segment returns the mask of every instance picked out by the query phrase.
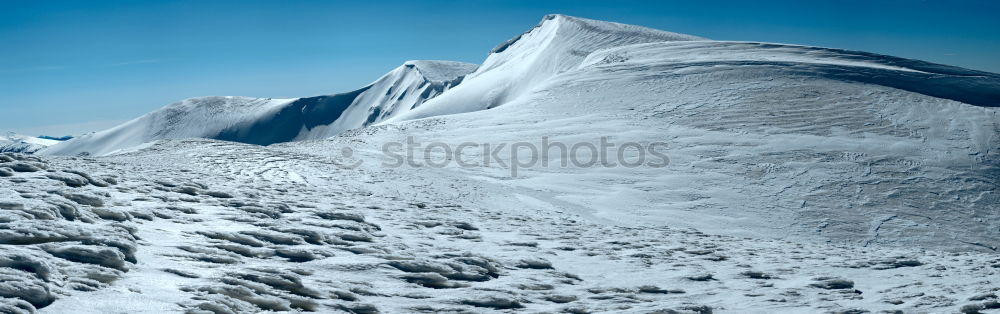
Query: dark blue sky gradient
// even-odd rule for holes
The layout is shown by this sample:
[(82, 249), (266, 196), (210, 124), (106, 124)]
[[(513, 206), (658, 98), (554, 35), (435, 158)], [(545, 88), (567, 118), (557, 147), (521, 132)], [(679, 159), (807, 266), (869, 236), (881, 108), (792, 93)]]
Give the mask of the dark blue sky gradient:
[(211, 95), (234, 95), (283, 98), (346, 92), (365, 85), (408, 59), (440, 59), (480, 63), (492, 47), (534, 26), (548, 12), (634, 24), (714, 39), (777, 42), (862, 50), (1000, 73), (1000, 1), (499, 1), (246, 1), (83, 1), (1, 1), (0, 10), (0, 130), (21, 130), (36, 133), (61, 130), (50, 125), (129, 119), (183, 98)]

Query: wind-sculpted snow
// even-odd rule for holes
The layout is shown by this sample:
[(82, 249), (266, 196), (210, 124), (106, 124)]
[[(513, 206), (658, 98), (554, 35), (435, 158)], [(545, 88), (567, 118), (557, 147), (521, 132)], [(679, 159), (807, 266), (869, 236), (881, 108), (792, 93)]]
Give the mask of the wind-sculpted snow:
[[(685, 228), (600, 222), (585, 213), (553, 208), (544, 201), (490, 182), (434, 171), (401, 171), (368, 166), (351, 170), (338, 167), (331, 156), (300, 152), (298, 144), (270, 148), (217, 141), (187, 140), (161, 142), (141, 150), (103, 159), (28, 159), (52, 170), (65, 168), (81, 170), (95, 180), (116, 179), (108, 188), (64, 186), (62, 191), (97, 195), (109, 210), (125, 213), (126, 221), (105, 220), (88, 213), (99, 207), (77, 206), (93, 222), (66, 221), (58, 228), (43, 228), (49, 219), (23, 217), (15, 227), (7, 226), (0, 262), (4, 311), (94, 313), (112, 311), (192, 312), (196, 313), (281, 312), (357, 313), (485, 312), (646, 313), (770, 312), (955, 311), (963, 307), (995, 308), (997, 286), (985, 278), (996, 275), (1000, 262), (993, 254), (972, 253), (952, 254), (932, 250), (905, 248), (870, 249), (846, 246), (712, 235)], [(3, 185), (12, 189), (40, 190), (36, 184), (58, 187), (65, 182), (20, 172)], [(77, 234), (91, 234), (83, 240), (74, 240)], [(489, 200), (504, 199), (503, 207)]]
[(369, 125), (413, 109), (461, 83), (465, 75), (475, 70), (476, 65), (447, 61), (409, 61), (364, 88), (341, 94), (291, 99), (252, 98), (246, 97), (206, 97), (192, 98), (173, 104), (111, 129), (79, 137), (41, 152), (47, 155), (89, 155), (98, 156), (125, 152), (156, 140), (190, 138), (206, 138), (262, 145), (284, 142), (328, 137), (344, 131)]
[[(122, 222), (132, 217), (118, 204), (105, 204), (114, 190), (109, 182), (117, 182), (112, 175), (94, 176), (40, 159), (25, 155), (7, 153), (0, 155), (0, 168), (14, 169), (0, 176), (0, 285), (0, 313), (30, 313), (47, 306), (59, 298), (76, 293), (104, 289), (123, 276), (136, 261), (137, 239), (133, 225)], [(108, 213), (115, 213), (126, 219), (108, 219)]]

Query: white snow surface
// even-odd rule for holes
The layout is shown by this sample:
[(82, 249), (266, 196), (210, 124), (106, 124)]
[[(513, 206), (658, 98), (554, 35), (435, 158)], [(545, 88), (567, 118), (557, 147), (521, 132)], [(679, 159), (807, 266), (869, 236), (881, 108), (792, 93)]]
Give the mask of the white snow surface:
[[(480, 68), (458, 65), (437, 72), (448, 87), (434, 97), (387, 103), (424, 89), (414, 72), (433, 67), (411, 62), (355, 94), (292, 100), (298, 110), (337, 103), (356, 125), (337, 124), (301, 129), (240, 127), (253, 135), (278, 133), (295, 141), (266, 146), (202, 139), (162, 140), (105, 148), (106, 157), (38, 157), (0, 154), (0, 311), (79, 312), (390, 312), (741, 313), (955, 313), (998, 312), (1000, 229), (1000, 118), (997, 107), (1000, 77), (994, 74), (863, 52), (768, 43), (714, 41), (614, 23), (551, 15), (529, 32), (497, 47)], [(616, 145), (666, 143), (669, 166), (562, 165), (558, 153), (548, 156), (549, 165), (517, 166), (531, 157), (529, 150), (510, 151), (513, 143), (597, 143), (604, 136)], [(423, 146), (411, 148), (421, 166), (386, 166), (385, 143), (406, 143), (409, 137)], [(452, 157), (424, 148), (433, 143), (474, 145)], [(289, 106), (240, 98), (231, 103), (251, 102), (263, 112)], [(488, 165), (484, 145), (506, 145)], [(452, 161), (438, 168), (425, 163)]]
[[(30, 163), (48, 171), (15, 173), (13, 177), (0, 177), (0, 277), (0, 308), (6, 312), (77, 313), (138, 312), (313, 312), (330, 313), (493, 312), (692, 313), (777, 313), (873, 311), (940, 312), (996, 307), (996, 278), (1000, 263), (994, 253), (900, 246), (838, 244), (798, 239), (748, 238), (707, 233), (649, 218), (648, 209), (633, 207), (637, 193), (622, 186), (632, 179), (606, 173), (586, 175), (567, 172), (576, 181), (539, 182), (540, 175), (512, 184), (484, 169), (478, 175), (450, 169), (394, 169), (366, 163), (354, 169), (341, 166), (371, 157), (360, 147), (355, 158), (338, 158), (319, 148), (338, 149), (358, 139), (349, 137), (329, 142), (306, 142), (268, 147), (204, 140), (162, 141), (141, 150), (98, 159), (80, 158), (35, 159), (10, 154), (15, 161), (0, 164)], [(589, 210), (564, 191), (614, 196), (617, 215)], [(690, 212), (687, 218), (707, 218), (700, 212)], [(592, 181), (602, 176), (603, 189)]]

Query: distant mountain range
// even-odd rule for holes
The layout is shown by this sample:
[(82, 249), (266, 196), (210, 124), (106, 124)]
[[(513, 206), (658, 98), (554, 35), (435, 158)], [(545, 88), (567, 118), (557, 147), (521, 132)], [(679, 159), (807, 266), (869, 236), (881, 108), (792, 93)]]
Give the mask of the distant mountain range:
[(0, 135), (0, 152), (33, 153), (39, 150), (62, 142), (74, 138), (71, 136), (56, 137), (46, 136), (30, 136), (9, 132), (3, 135)]
[(47, 150), (46, 154), (67, 155), (104, 155), (119, 152), (154, 140), (186, 138), (206, 138), (264, 145), (290, 141), (325, 138), (347, 130), (371, 125), (413, 110), (429, 100), (442, 94), (461, 83), (466, 75), (476, 70), (476, 65), (458, 62), (421, 60), (407, 62), (368, 85), (357, 90), (341, 94), (289, 99), (234, 97), (201, 97), (188, 99), (172, 104), (108, 130), (82, 136), (63, 145)]

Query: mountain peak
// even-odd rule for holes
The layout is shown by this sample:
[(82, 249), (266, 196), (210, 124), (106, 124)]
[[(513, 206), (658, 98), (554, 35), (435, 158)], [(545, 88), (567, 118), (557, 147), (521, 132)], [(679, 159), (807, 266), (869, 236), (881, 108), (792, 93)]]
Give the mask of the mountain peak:
[(563, 29), (566, 35), (572, 35), (578, 32), (586, 32), (610, 34), (617, 34), (645, 38), (653, 37), (660, 41), (699, 40), (708, 40), (701, 37), (671, 32), (640, 26), (584, 18), (560, 14), (549, 14), (544, 16), (540, 22), (532, 28), (525, 32), (509, 40), (502, 43), (491, 50), (491, 53), (500, 53), (504, 51), (509, 47), (520, 40), (524, 36), (537, 31), (542, 31), (550, 27), (554, 29)]
[(514, 99), (555, 75), (574, 69), (591, 53), (604, 49), (635, 44), (657, 42), (706, 40), (700, 37), (658, 30), (640, 26), (595, 20), (558, 14), (549, 14), (544, 17), (541, 22), (527, 31), (495, 47), (481, 66), (474, 73), (467, 75), (466, 80), (477, 79), (478, 83), (464, 83), (442, 97), (428, 101), (426, 105), (394, 118), (398, 120), (410, 119), (480, 110), (499, 106)]

